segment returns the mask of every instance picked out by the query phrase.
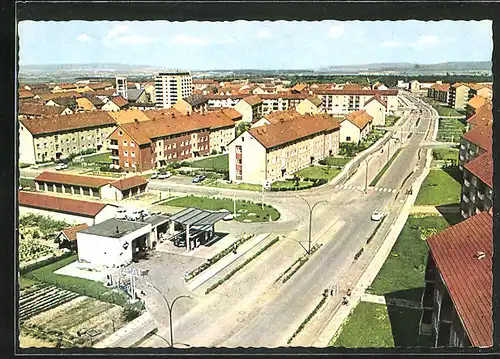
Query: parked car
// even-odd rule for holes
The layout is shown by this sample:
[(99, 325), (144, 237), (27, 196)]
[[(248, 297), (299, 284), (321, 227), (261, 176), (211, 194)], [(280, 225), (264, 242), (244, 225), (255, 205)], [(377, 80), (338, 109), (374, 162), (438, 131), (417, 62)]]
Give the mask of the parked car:
[(158, 174), (158, 177), (156, 178), (161, 179), (166, 179), (172, 176), (173, 175), (169, 172), (164, 172), (166, 173), (162, 173)]
[(55, 170), (59, 170), (68, 169), (69, 166), (67, 164), (63, 163), (60, 163), (55, 166)]
[(139, 211), (140, 215), (144, 218), (149, 218), (151, 216), (148, 210), (144, 209), (140, 210)]
[(149, 178), (154, 179), (158, 178), (159, 173), (158, 172), (154, 172), (151, 176), (151, 177)]
[(384, 213), (383, 212), (379, 210), (375, 210), (372, 215), (371, 218), (374, 221), (379, 221), (384, 217)]
[(156, 212), (151, 212), (150, 215), (153, 216), (160, 215), (163, 213), (159, 211), (154, 211)]
[(202, 182), (205, 178), (206, 180), (206, 176), (202, 175), (198, 175), (196, 176), (192, 179), (192, 183), (197, 183)]
[(141, 217), (141, 210), (129, 210), (126, 215), (126, 219), (131, 220), (139, 220)]
[(122, 207), (120, 209), (119, 207), (116, 213), (116, 218), (119, 219), (126, 219), (127, 213), (127, 209)]

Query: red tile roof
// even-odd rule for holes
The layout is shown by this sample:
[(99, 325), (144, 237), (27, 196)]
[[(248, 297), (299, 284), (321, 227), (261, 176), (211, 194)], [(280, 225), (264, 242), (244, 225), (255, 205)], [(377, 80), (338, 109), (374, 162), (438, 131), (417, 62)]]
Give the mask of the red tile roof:
[(55, 87), (58, 87), (62, 89), (76, 89), (77, 87), (77, 85), (76, 84), (66, 83), (62, 83), (60, 84), (56, 84)]
[(109, 204), (103, 203), (79, 200), (68, 198), (48, 195), (36, 192), (18, 191), (18, 197), (19, 205), (39, 209), (74, 214), (87, 217), (94, 217)]
[(361, 90), (365, 87), (364, 86), (360, 84), (356, 84), (354, 83), (352, 84), (346, 84), (343, 86), (343, 90)]
[(486, 104), (487, 100), (483, 97), (478, 95), (476, 95), (468, 101), (467, 104), (472, 107), (472, 108), (477, 110), (478, 109)]
[(37, 103), (33, 103), (21, 102), (19, 105), (19, 109), (18, 111), (19, 115), (37, 116), (48, 115), (60, 115), (67, 108), (58, 106), (48, 106), (41, 104)]
[(439, 84), (441, 85), (437, 85), (436, 89), (437, 91), (448, 92), (450, 87), (450, 85), (448, 84)]
[(462, 137), (469, 142), (474, 144), (487, 151), (491, 151), (492, 147), (492, 124), (491, 123), (481, 126), (477, 126), (465, 133)]
[(297, 84), (291, 88), (292, 91), (296, 91), (301, 92), (305, 89), (306, 89), (308, 85), (304, 83), (299, 83)]
[(88, 225), (86, 224), (80, 224), (63, 230), (61, 231), (66, 237), (69, 241), (75, 241), (76, 239), (76, 233), (82, 230), (84, 230), (88, 228)]
[(32, 98), (35, 96), (33, 92), (26, 90), (21, 89), (18, 91), (19, 99), (23, 99)]
[(470, 124), (474, 126), (478, 126), (491, 124), (493, 121), (493, 109), (492, 104), (491, 102), (487, 102), (484, 106), (482, 106), (476, 110), (474, 115), (470, 117), (467, 121)]
[(251, 106), (256, 106), (254, 105), (260, 104), (262, 103), (262, 99), (257, 95), (252, 95), (254, 96), (251, 96), (243, 98), (243, 100)]
[(117, 106), (121, 108), (127, 105), (128, 103), (128, 101), (124, 98), (121, 96), (115, 96), (111, 98), (111, 101), (117, 105)]
[(492, 155), (490, 151), (488, 151), (474, 159), (464, 165), (465, 168), (484, 183), (486, 185), (490, 188), (493, 188), (493, 160)]
[[(492, 347), (493, 326), (492, 317), (492, 257), (493, 253), (492, 216), (489, 212), (482, 212), (440, 232), (427, 239), (427, 243), (437, 268), (441, 275), (457, 312), (473, 347)], [(482, 252), (486, 255), (481, 259), (475, 259), (476, 252)]]
[(234, 121), (239, 120), (242, 118), (242, 114), (233, 108), (224, 108), (219, 111), (222, 113), (232, 120)]
[(94, 90), (98, 90), (105, 89), (107, 87), (112, 87), (114, 86), (110, 83), (104, 82), (99, 82), (101, 83), (96, 83), (88, 84), (88, 87)]
[(387, 102), (381, 98), (380, 94), (376, 94), (368, 100), (365, 104), (366, 105), (375, 100), (377, 101), (385, 107), (387, 107)]
[(103, 126), (111, 126), (116, 124), (115, 120), (105, 111), (91, 111), (87, 112), (82, 112), (65, 115), (44, 116), (33, 119), (25, 118), (19, 120), (29, 131), (32, 135), (41, 134), (62, 132), (72, 130)]
[(210, 99), (215, 100), (217, 99), (222, 100), (231, 98), (232, 99), (242, 99), (249, 96), (247, 95), (249, 94), (235, 93), (232, 94), (227, 95), (225, 94), (222, 95), (218, 94), (208, 94), (206, 95), (207, 99), (212, 100)]
[(272, 99), (287, 99), (291, 100), (292, 99), (303, 100), (311, 96), (309, 94), (303, 93), (296, 94), (292, 93), (288, 93), (280, 92), (281, 93), (273, 94), (261, 94), (257, 95), (263, 100)]
[(394, 96), (398, 94), (398, 90), (367, 90), (357, 89), (353, 90), (339, 89), (324, 89), (318, 88), (320, 89), (314, 89), (314, 93), (324, 95), (357, 95), (372, 96), (378, 94), (384, 96), (390, 96), (390, 95)]
[(270, 124), (252, 128), (247, 131), (264, 146), (268, 149), (293, 141), (298, 140), (316, 134), (327, 131), (333, 131), (341, 129), (338, 121), (327, 115), (301, 115), (293, 111), (286, 111), (282, 112), (276, 112), (265, 118), (271, 117)]
[(38, 175), (33, 181), (40, 182), (55, 183), (69, 185), (82, 186), (86, 187), (99, 188), (114, 181), (113, 179), (101, 177), (67, 174), (56, 172), (45, 171)]
[(367, 126), (369, 122), (373, 120), (373, 117), (370, 115), (364, 110), (359, 110), (349, 113), (345, 118), (345, 120), (347, 120), (352, 123), (361, 130), (362, 130)]
[(121, 179), (120, 179), (111, 183), (111, 185), (115, 187), (121, 191), (143, 185), (148, 183), (148, 180), (141, 176), (135, 175), (133, 176), (128, 177)]

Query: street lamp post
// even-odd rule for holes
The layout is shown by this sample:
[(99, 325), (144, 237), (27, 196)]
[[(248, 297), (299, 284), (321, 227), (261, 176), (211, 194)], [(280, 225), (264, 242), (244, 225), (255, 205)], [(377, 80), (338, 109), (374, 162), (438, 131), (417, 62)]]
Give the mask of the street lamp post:
[(315, 208), (318, 204), (322, 203), (326, 203), (330, 202), (328, 200), (324, 200), (317, 202), (311, 207), (311, 205), (303, 198), (297, 195), (296, 196), (296, 197), (301, 199), (302, 200), (307, 204), (309, 211), (309, 220), (308, 239), (308, 249), (307, 254), (311, 255), (310, 254), (311, 252), (311, 248), (312, 220), (312, 215)]
[(161, 291), (155, 286), (150, 282), (146, 282), (147, 285), (153, 288), (161, 295), (165, 302), (166, 303), (169, 315), (170, 335), (170, 347), (173, 347), (173, 330), (172, 317), (172, 313), (173, 307), (176, 301), (181, 298), (186, 298), (193, 299), (193, 295), (181, 295), (177, 297), (173, 300), (171, 304), (168, 301)]
[(368, 171), (369, 163), (372, 159), (381, 157), (378, 155), (371, 157), (364, 160), (366, 165), (365, 176), (365, 194), (367, 193), (368, 181)]

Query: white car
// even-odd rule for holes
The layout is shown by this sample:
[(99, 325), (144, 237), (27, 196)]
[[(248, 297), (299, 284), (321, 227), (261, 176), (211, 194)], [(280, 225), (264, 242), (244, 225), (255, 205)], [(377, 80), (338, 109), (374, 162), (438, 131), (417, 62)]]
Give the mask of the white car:
[(229, 213), (224, 217), (223, 218), (224, 221), (229, 221), (234, 219), (234, 217), (232, 213)]
[(379, 221), (384, 217), (384, 213), (383, 212), (379, 210), (375, 210), (372, 215), (371, 218), (371, 220), (375, 221)]
[(158, 174), (158, 177), (156, 178), (161, 179), (166, 179), (172, 176), (173, 175), (169, 172), (165, 172), (167, 173)]
[(55, 166), (55, 170), (59, 170), (68, 169), (68, 165), (64, 163), (60, 163)]
[(151, 176), (151, 177), (149, 178), (154, 179), (158, 178), (159, 173), (158, 172), (154, 172)]
[(126, 219), (127, 211), (127, 209), (125, 208), (119, 208), (116, 213), (116, 218), (119, 219)]
[(144, 209), (140, 210), (139, 211), (140, 215), (144, 218), (149, 218), (151, 215), (148, 210)]
[(126, 215), (126, 219), (131, 220), (139, 220), (141, 217), (141, 210), (129, 210)]

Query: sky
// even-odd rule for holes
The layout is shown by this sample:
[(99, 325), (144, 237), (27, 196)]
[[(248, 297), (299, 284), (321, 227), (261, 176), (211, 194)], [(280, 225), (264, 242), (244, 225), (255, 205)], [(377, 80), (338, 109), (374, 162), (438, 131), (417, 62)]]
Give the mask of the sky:
[(60, 64), (115, 63), (158, 66), (164, 68), (195, 70), (224, 69), (315, 69), (327, 66), (394, 62), (404, 62), (424, 64), (452, 61), (490, 61), (493, 47), (491, 21), (407, 21), (289, 21), (179, 22), (157, 21), (69, 21), (65, 22), (47, 21), (42, 22), (28, 21), (20, 22), (18, 26), (20, 65)]

